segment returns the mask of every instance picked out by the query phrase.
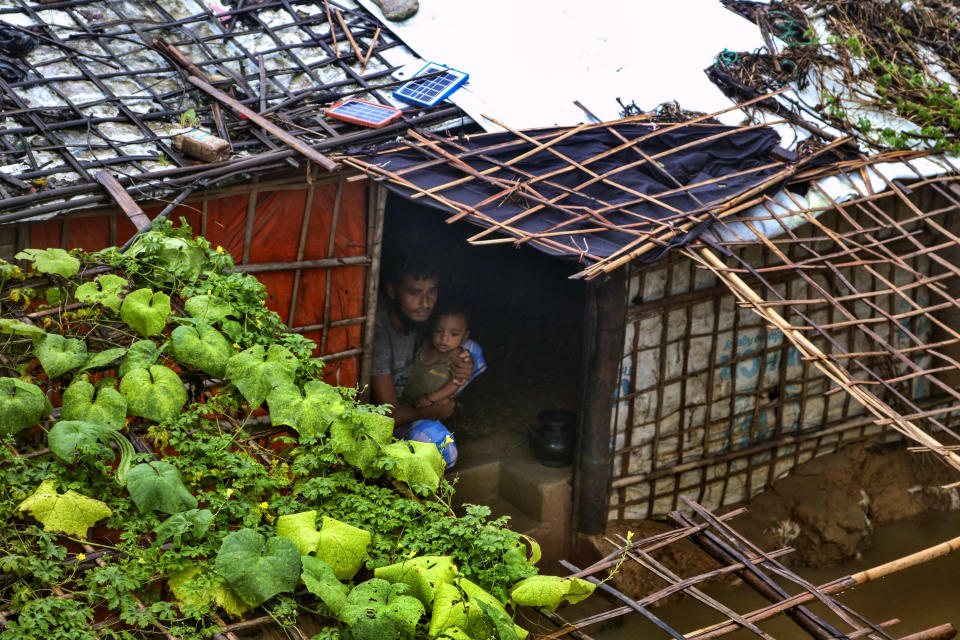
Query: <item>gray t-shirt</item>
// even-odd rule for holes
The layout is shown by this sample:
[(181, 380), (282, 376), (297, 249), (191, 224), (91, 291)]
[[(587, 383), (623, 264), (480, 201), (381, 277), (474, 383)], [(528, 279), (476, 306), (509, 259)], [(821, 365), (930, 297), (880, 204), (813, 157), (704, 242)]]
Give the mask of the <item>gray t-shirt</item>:
[(413, 361), (416, 343), (419, 336), (416, 332), (404, 333), (398, 332), (391, 321), (387, 311), (386, 302), (379, 300), (376, 313), (372, 352), (372, 363), (371, 376), (392, 375), (397, 397), (401, 397), (409, 376), (410, 367)]

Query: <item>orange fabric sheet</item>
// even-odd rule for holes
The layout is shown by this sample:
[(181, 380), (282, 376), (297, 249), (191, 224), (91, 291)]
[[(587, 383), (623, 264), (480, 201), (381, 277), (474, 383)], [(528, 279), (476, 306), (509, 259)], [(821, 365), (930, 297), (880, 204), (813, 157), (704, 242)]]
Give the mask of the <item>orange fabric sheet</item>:
[[(251, 264), (295, 261), (309, 185), (304, 184), (302, 189), (258, 192), (249, 257)], [(267, 307), (278, 313), (291, 328), (323, 324), (326, 303), (327, 269), (305, 269), (301, 271), (294, 318), (289, 317), (295, 274), (293, 269), (255, 274), (268, 290)], [(31, 246), (41, 248), (61, 245), (64, 220), (67, 224), (66, 249), (81, 247), (91, 252), (110, 245), (110, 214), (100, 216), (57, 218), (31, 224)], [(331, 257), (362, 256), (366, 250), (367, 181), (349, 182), (340, 181), (342, 192)], [(213, 247), (222, 246), (241, 264), (249, 194), (240, 194), (207, 201), (206, 237)], [(368, 269), (362, 265), (330, 269), (329, 322), (360, 317), (364, 314), (364, 293)], [(330, 258), (330, 240), (337, 183), (315, 186), (311, 215), (302, 260)], [(363, 348), (362, 323), (329, 329), (322, 356)], [(348, 386), (358, 384), (360, 356), (331, 361), (324, 371), (328, 382)], [(201, 203), (183, 204), (169, 215), (177, 224), (183, 216), (198, 234), (201, 229)], [(115, 213), (118, 245), (124, 242), (135, 232), (132, 224), (120, 210)], [(321, 330), (303, 334), (319, 345), (314, 355), (320, 355)], [(145, 211), (152, 218), (163, 207)]]

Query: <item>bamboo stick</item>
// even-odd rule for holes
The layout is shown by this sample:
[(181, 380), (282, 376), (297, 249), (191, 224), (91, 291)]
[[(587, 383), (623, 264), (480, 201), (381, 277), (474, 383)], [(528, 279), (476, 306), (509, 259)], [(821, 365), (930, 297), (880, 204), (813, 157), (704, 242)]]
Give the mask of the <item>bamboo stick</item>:
[(371, 40), (368, 50), (366, 54), (363, 58), (362, 66), (360, 70), (360, 75), (364, 72), (371, 57), (374, 51), (376, 44), (381, 32), (381, 28), (382, 27), (378, 26)]

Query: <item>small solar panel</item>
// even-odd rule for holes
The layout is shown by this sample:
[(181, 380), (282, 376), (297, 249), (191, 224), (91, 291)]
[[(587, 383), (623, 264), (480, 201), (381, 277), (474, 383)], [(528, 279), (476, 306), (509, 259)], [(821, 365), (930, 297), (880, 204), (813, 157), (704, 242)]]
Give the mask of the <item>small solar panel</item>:
[(418, 72), (415, 77), (395, 90), (393, 95), (407, 103), (423, 106), (433, 106), (445, 99), (467, 81), (469, 74), (435, 63), (430, 62)]
[(326, 110), (326, 115), (348, 122), (374, 128), (379, 128), (400, 117), (402, 112), (396, 108), (355, 98), (349, 98), (334, 104)]

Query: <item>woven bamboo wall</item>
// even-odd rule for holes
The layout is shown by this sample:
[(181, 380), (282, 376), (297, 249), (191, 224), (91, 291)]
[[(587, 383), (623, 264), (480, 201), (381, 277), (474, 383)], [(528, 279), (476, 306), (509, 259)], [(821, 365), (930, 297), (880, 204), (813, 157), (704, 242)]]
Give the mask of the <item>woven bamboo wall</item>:
[[(713, 508), (749, 499), (799, 463), (836, 450), (843, 444), (877, 435), (881, 430), (863, 408), (835, 386), (776, 331), (750, 310), (739, 307), (730, 291), (710, 273), (681, 255), (652, 266), (631, 265), (625, 343), (619, 387), (612, 418), (613, 468), (609, 518), (616, 521), (663, 514), (677, 507), (682, 494)], [(881, 278), (905, 285), (901, 272), (881, 263), (875, 276), (851, 266), (841, 273), (865, 291), (884, 287)], [(769, 271), (765, 276), (786, 299), (817, 298), (819, 293), (787, 271)], [(731, 246), (753, 266), (780, 265), (779, 257), (761, 244), (744, 242), (741, 247)], [(863, 335), (852, 326), (833, 327), (829, 334), (851, 352), (865, 350)], [(836, 324), (842, 320), (831, 305), (810, 309), (815, 324)], [(905, 312), (907, 302), (887, 295), (877, 302), (894, 313)], [(932, 331), (929, 321), (918, 316), (912, 331), (925, 336)], [(930, 296), (925, 286), (910, 289), (918, 304), (926, 305)], [(911, 260), (913, 268), (929, 274), (929, 259), (921, 255)], [(920, 399), (930, 392), (921, 378), (914, 385), (913, 396)], [(842, 223), (831, 214), (823, 215), (824, 225), (842, 229)], [(906, 346), (906, 335), (887, 336), (894, 345)], [(818, 275), (815, 282), (829, 291), (833, 283)]]

